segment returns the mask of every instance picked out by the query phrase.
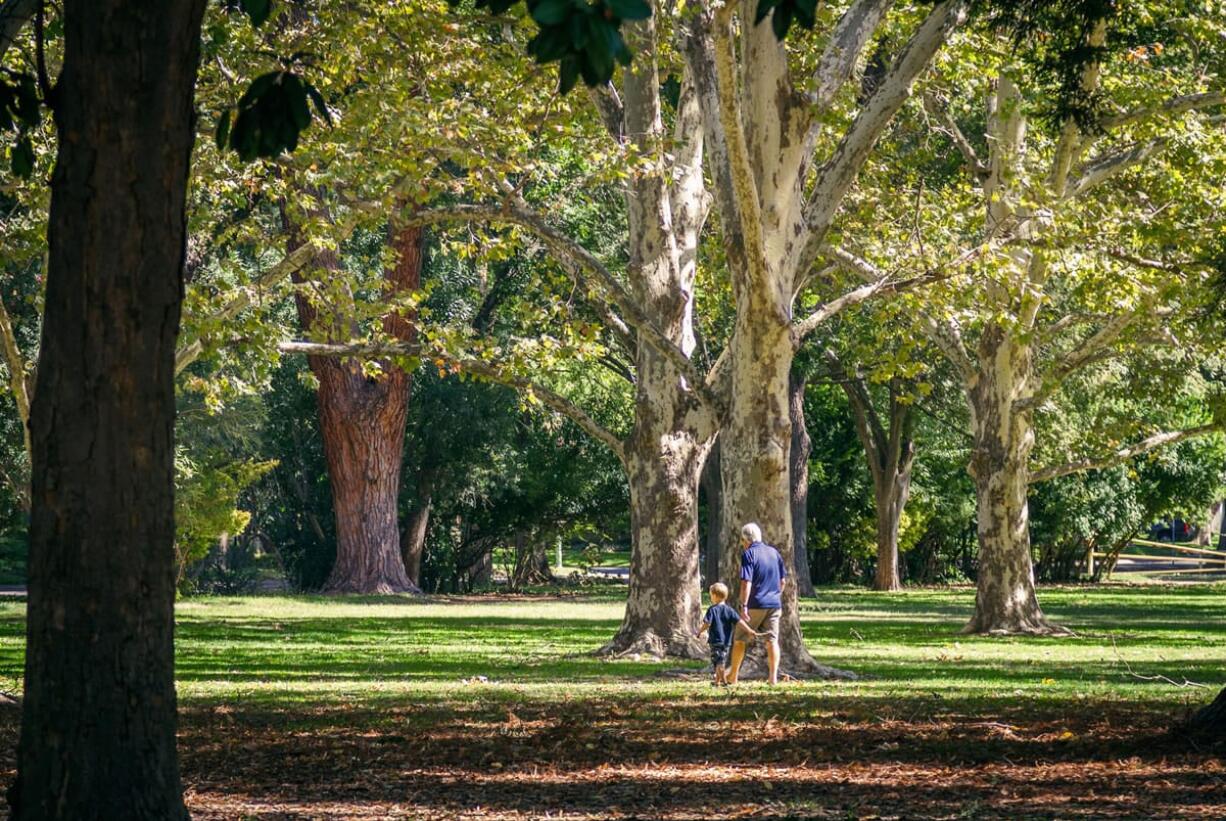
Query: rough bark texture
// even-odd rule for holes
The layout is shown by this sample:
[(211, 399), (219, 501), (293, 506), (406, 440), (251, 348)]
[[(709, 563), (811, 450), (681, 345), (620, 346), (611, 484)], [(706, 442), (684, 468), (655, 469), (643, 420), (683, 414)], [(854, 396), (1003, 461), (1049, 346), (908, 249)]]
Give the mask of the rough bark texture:
[[(358, 360), (313, 355), (307, 359), (319, 383), (317, 398), (321, 432), (332, 491), (336, 526), (337, 558), (325, 587), (328, 592), (343, 593), (384, 594), (420, 591), (407, 575), (400, 548), (397, 507), (410, 377), (404, 370), (388, 364), (377, 378), (367, 376)], [(421, 250), (421, 228), (407, 228), (396, 231), (391, 239), (397, 260), (384, 275), (392, 292), (414, 289), (420, 284)], [(301, 324), (312, 332), (348, 337), (348, 323), (342, 320), (331, 323), (336, 328), (324, 328), (315, 308), (300, 290), (296, 300)], [(412, 324), (393, 313), (384, 317), (384, 330), (398, 339), (413, 341)], [(324, 269), (337, 264), (334, 254), (321, 253), (318, 261)]]
[[(601, 652), (616, 654), (636, 653), (703, 658), (706, 647), (693, 636), (701, 614), (697, 519), (698, 483), (714, 431), (710, 415), (673, 363), (649, 344), (637, 345), (635, 424), (623, 447), (631, 500), (632, 552), (627, 605), (620, 629)], [(627, 27), (627, 39), (637, 58), (623, 75), (625, 134), (652, 163), (634, 175), (627, 193), (631, 284), (634, 297), (665, 336), (688, 356), (695, 347), (692, 313), (697, 239), (707, 205), (702, 183), (702, 119), (690, 83), (685, 82), (678, 104), (678, 147), (671, 164), (663, 149), (663, 131), (656, 60), (656, 31), (654, 18)]]
[(1188, 722), (1185, 729), (1197, 735), (1206, 736), (1218, 741), (1226, 741), (1226, 687), (1218, 695), (1214, 701), (1197, 711)]
[(9, 793), (15, 819), (186, 819), (177, 764), (173, 644), (173, 503), (174, 351), (180, 317), (185, 247), (185, 192), (194, 131), (193, 96), (204, 0), (149, 2), (66, 0), (64, 58), (56, 112), (58, 147), (48, 232), (49, 262), (41, 356), (31, 415), (33, 461), (26, 669), (17, 781)]
[(811, 598), (817, 595), (813, 585), (807, 551), (807, 515), (809, 476), (808, 462), (811, 446), (804, 415), (805, 379), (793, 373), (790, 384), (789, 411), (791, 419), (790, 482), (790, 501), (795, 563), (794, 568), (798, 589), (798, 595)]
[(975, 616), (964, 628), (965, 632), (1000, 634), (1024, 633), (1045, 634), (1056, 630), (1044, 617), (1037, 600), (1029, 535), (1028, 505), (1029, 455), (1035, 440), (1030, 410), (1016, 408), (1014, 403), (1026, 393), (1025, 386), (1031, 381), (1032, 353), (1029, 347), (1014, 340), (999, 325), (986, 328), (979, 345), (979, 371), (969, 394), (974, 450), (969, 468), (976, 486), (979, 559)]

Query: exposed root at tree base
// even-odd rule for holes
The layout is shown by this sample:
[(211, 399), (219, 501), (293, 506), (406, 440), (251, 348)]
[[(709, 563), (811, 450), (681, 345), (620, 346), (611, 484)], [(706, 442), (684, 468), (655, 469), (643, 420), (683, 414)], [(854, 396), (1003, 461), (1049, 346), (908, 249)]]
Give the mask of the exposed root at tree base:
[(411, 582), (397, 583), (382, 581), (375, 583), (363, 583), (350, 580), (346, 580), (334, 584), (330, 584), (322, 591), (328, 595), (398, 595), (403, 594), (422, 595), (423, 591)]
[(1069, 628), (1051, 623), (1042, 618), (1035, 619), (1003, 621), (987, 620), (975, 617), (962, 628), (961, 633), (997, 637), (1020, 635), (1055, 637), (1073, 637), (1077, 634)]
[(666, 638), (651, 629), (643, 632), (622, 629), (606, 644), (597, 650), (595, 655), (615, 658), (646, 657), (655, 659), (672, 658), (698, 659), (707, 658), (707, 647), (694, 637), (678, 635)]

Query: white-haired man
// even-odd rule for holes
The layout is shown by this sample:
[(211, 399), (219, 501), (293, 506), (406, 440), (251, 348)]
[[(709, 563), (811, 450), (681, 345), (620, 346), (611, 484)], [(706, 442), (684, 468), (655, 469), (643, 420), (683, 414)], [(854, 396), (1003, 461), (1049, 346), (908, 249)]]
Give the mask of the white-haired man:
[(753, 637), (743, 626), (744, 622), (767, 639), (768, 684), (777, 684), (779, 660), (779, 629), (782, 604), (782, 589), (788, 575), (784, 560), (777, 548), (764, 542), (761, 528), (755, 523), (746, 523), (741, 530), (741, 544), (743, 548), (740, 573), (740, 612), (743, 622), (738, 625), (732, 650), (731, 669), (727, 682), (736, 683), (746, 650), (746, 642)]

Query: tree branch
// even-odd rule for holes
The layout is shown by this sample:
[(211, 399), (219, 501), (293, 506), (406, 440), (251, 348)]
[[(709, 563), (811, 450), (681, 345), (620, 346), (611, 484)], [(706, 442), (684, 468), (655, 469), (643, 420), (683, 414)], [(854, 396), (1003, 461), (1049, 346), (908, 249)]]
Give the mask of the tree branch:
[(277, 349), (283, 353), (319, 356), (366, 358), (397, 356), (417, 357), (426, 355), (443, 359), (459, 370), (514, 389), (534, 397), (551, 409), (571, 419), (587, 433), (608, 446), (623, 464), (625, 460), (624, 444), (619, 438), (595, 421), (591, 416), (568, 399), (526, 377), (506, 373), (494, 364), (470, 358), (457, 357), (437, 349), (424, 350), (420, 344), (403, 342), (383, 343), (354, 342), (346, 343), (320, 343), (301, 341), (280, 342)]
[(723, 216), (736, 221), (749, 276), (755, 288), (766, 294), (771, 291), (763, 238), (761, 206), (746, 138), (737, 85), (736, 54), (731, 32), (733, 14), (739, 4), (726, 2), (715, 13), (713, 30), (716, 103), (723, 134), (728, 177), (734, 195), (732, 212)]
[(968, 0), (942, 0), (928, 15), (912, 36), (878, 88), (857, 116), (830, 158), (818, 172), (818, 178), (805, 209), (806, 221), (810, 235), (806, 244), (810, 246), (820, 245), (847, 191), (863, 166), (878, 138), (910, 95), (913, 84), (951, 34), (967, 17)]
[(1185, 430), (1162, 432), (1151, 436), (1131, 446), (1118, 450), (1111, 454), (1100, 458), (1088, 458), (1045, 468), (1032, 472), (1029, 481), (1033, 484), (1076, 473), (1110, 467), (1163, 446), (1177, 443), (1181, 441), (1222, 431), (1223, 426), (1217, 422)]
[(1081, 169), (1077, 177), (1068, 187), (1063, 199), (1072, 199), (1082, 195), (1126, 170), (1140, 164), (1167, 142), (1164, 138), (1135, 145), (1124, 150), (1110, 152), (1089, 161)]
[(597, 289), (616, 306), (625, 322), (637, 330), (640, 338), (655, 348), (674, 365), (703, 401), (713, 405), (713, 400), (703, 388), (704, 380), (687, 355), (660, 330), (612, 272), (588, 250), (555, 228), (517, 199), (507, 201), (500, 205), (462, 204), (415, 211), (405, 217), (404, 225), (428, 225), (460, 221), (477, 221), (517, 225), (532, 232), (555, 256), (575, 263), (566, 270), (576, 273), (585, 269), (595, 276)]
[(942, 124), (941, 132), (948, 136), (963, 156), (968, 171), (976, 182), (980, 182), (989, 173), (988, 168), (979, 157), (973, 146), (962, 131), (944, 104), (933, 93), (924, 93), (922, 99), (925, 110)]
[(43, 0), (5, 0), (0, 7), (0, 60), (1, 62), (22, 29), (34, 18)]
[(608, 133), (616, 143), (621, 144), (625, 134), (624, 108), (616, 88), (610, 82), (603, 85), (590, 88), (589, 95)]
[(1176, 115), (1195, 110), (1226, 104), (1226, 92), (1212, 91), (1173, 97), (1155, 106), (1139, 108), (1113, 116), (1102, 118), (1099, 122), (1102, 128), (1107, 130), (1148, 119), (1160, 115)]
[(32, 451), (29, 427), (30, 415), (30, 401), (26, 377), (26, 361), (18, 346), (12, 322), (2, 298), (0, 298), (0, 338), (9, 375), (10, 388), (18, 412), (23, 434), (23, 442), (27, 458), (32, 458)]
[(828, 109), (839, 92), (851, 76), (860, 57), (888, 9), (893, 4), (893, 0), (857, 0), (845, 11), (836, 24), (814, 72), (814, 89), (807, 95), (807, 99), (820, 113)]

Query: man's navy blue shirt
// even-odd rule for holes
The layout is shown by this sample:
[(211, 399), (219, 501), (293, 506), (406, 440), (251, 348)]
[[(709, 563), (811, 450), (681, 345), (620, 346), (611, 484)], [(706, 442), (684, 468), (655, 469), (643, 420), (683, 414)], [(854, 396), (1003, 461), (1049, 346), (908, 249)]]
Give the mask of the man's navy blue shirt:
[(750, 598), (746, 606), (752, 609), (781, 609), (781, 584), (787, 573), (782, 556), (776, 548), (762, 542), (754, 542), (742, 553), (740, 579), (751, 583)]
[(704, 617), (704, 623), (709, 624), (708, 641), (710, 646), (727, 646), (732, 643), (735, 628), (740, 618), (737, 612), (730, 606), (723, 601), (708, 608)]

